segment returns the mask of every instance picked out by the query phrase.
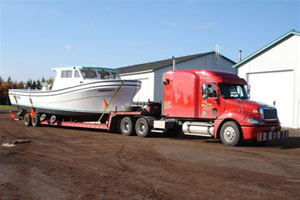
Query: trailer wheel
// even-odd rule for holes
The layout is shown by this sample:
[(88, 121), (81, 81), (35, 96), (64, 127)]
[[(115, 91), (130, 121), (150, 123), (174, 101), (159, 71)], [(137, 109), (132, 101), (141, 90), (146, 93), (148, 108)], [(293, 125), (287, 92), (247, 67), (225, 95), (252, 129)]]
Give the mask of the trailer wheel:
[(55, 123), (57, 119), (56, 115), (52, 115), (50, 118), (50, 124), (54, 124)]
[(25, 126), (30, 126), (31, 124), (31, 117), (29, 113), (28, 113), (26, 114), (25, 114), (24, 118), (24, 122)]
[(125, 117), (121, 120), (120, 125), (120, 129), (122, 134), (126, 136), (132, 136), (134, 133), (133, 123), (131, 118), (129, 117)]
[(39, 120), (42, 122), (43, 121), (47, 118), (47, 115), (45, 113), (41, 115)]
[(39, 117), (40, 116), (35, 114), (32, 118), (31, 120), (32, 122), (32, 126), (36, 127), (39, 126), (40, 122)]
[(150, 127), (148, 121), (144, 118), (140, 118), (136, 121), (135, 128), (136, 134), (141, 137), (145, 137), (149, 136), (150, 131)]
[(221, 129), (220, 135), (222, 143), (229, 146), (235, 146), (240, 144), (242, 139), (239, 127), (237, 123), (232, 121), (227, 121), (229, 122), (224, 123)]

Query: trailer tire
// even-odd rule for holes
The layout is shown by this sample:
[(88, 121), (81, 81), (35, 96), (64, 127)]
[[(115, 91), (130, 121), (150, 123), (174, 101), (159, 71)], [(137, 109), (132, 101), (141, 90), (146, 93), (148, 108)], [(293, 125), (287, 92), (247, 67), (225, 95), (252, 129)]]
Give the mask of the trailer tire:
[(30, 126), (31, 124), (31, 117), (29, 113), (28, 113), (26, 114), (25, 114), (24, 118), (24, 122), (25, 126)]
[(135, 127), (136, 134), (140, 137), (145, 137), (149, 136), (150, 131), (150, 127), (148, 121), (144, 118), (143, 117), (139, 118), (136, 122)]
[(37, 115), (35, 114), (32, 118), (31, 120), (32, 124), (32, 126), (36, 127), (40, 125), (39, 115)]
[(41, 115), (39, 119), (41, 122), (45, 120), (46, 120), (47, 116), (45, 113)]
[(228, 121), (223, 124), (220, 131), (220, 136), (221, 140), (224, 145), (232, 146), (236, 146), (240, 144), (242, 139), (241, 132), (239, 126), (236, 122), (232, 121)]
[(56, 115), (52, 115), (50, 118), (50, 124), (54, 124), (57, 120), (57, 119)]
[(125, 117), (121, 120), (120, 125), (120, 130), (122, 134), (126, 136), (130, 136), (134, 135), (134, 131), (133, 122), (131, 118), (129, 117)]

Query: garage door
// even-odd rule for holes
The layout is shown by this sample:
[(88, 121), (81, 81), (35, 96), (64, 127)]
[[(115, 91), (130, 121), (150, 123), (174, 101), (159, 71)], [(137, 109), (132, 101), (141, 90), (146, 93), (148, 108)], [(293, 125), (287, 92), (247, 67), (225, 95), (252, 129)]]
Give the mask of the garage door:
[(293, 71), (282, 71), (280, 72), (256, 73), (252, 74), (248, 74), (248, 82), (251, 87), (250, 99), (266, 103), (266, 104), (271, 105), (275, 104), (275, 106), (277, 109), (279, 118), (282, 126), (287, 127), (293, 127), (293, 109), (294, 101), (293, 103), (294, 95), (294, 78)]

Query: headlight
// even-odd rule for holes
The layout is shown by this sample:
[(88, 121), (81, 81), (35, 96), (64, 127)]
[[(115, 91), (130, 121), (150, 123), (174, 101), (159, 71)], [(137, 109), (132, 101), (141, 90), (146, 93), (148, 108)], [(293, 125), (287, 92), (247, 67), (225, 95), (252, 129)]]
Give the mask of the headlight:
[(264, 123), (260, 120), (256, 118), (249, 118), (248, 121), (250, 124), (259, 124), (260, 125)]

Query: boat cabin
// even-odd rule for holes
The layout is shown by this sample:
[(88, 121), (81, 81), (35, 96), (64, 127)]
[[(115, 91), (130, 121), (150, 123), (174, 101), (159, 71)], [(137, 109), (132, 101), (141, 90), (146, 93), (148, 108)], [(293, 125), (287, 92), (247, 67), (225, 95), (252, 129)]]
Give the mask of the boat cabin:
[(119, 72), (119, 70), (115, 69), (104, 68), (96, 67), (92, 67), (74, 66), (76, 67), (71, 67), (55, 68), (51, 69), (55, 72), (57, 72), (54, 83), (53, 82), (52, 90), (55, 90), (74, 86), (79, 85), (84, 83), (93, 82), (101, 80), (111, 80), (120, 79)]

